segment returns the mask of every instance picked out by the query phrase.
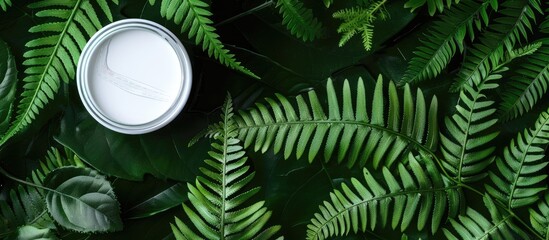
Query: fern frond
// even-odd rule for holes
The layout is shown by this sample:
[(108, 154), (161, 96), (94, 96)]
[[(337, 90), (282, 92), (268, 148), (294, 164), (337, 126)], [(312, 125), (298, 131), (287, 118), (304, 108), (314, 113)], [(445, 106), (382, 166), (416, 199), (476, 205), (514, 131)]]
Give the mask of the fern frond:
[(211, 159), (206, 160), (207, 168), (199, 168), (204, 175), (196, 178), (195, 185), (188, 183), (189, 191), (188, 195), (191, 206), (183, 205), (183, 209), (197, 229), (193, 230), (182, 221), (176, 217), (176, 224), (171, 226), (173, 232), (177, 239), (251, 239), (255, 237), (262, 239), (269, 239), (278, 232), (280, 226), (264, 228), (272, 213), (264, 205), (264, 201), (257, 202), (247, 206), (241, 206), (259, 191), (259, 187), (246, 189), (256, 173), (246, 165), (247, 159), (239, 140), (235, 138), (237, 134), (235, 123), (233, 119), (232, 103), (229, 95), (223, 107), (221, 126), (223, 130), (214, 136), (216, 140), (212, 145), (214, 151), (209, 152)]
[(450, 61), (458, 49), (462, 53), (464, 49), (464, 41), (467, 35), (472, 41), (475, 37), (475, 31), (479, 30), (484, 25), (488, 25), (489, 18), (488, 15), (489, 6), (497, 6), (497, 0), (486, 0), (481, 3), (474, 0), (463, 0), (459, 4), (445, 12), (445, 15), (441, 16), (440, 20), (433, 22), (429, 28), (421, 41), (422, 45), (417, 47), (405, 73), (401, 81), (405, 83), (416, 83), (420, 81), (433, 78), (440, 74)]
[(490, 171), (490, 177), (493, 183), (486, 186), (488, 192), (495, 198), (505, 204), (509, 208), (515, 208), (525, 206), (536, 202), (539, 198), (539, 193), (547, 188), (546, 186), (541, 184), (548, 176), (544, 170), (548, 163), (545, 159), (545, 149), (549, 143), (549, 112), (542, 112), (536, 122), (533, 129), (526, 129), (523, 134), (519, 133), (516, 139), (511, 140), (510, 144), (503, 150), (503, 159), (499, 158), (496, 160), (498, 172)]
[(530, 217), (530, 221), (533, 228), (545, 239), (549, 239), (549, 193), (546, 193), (543, 198), (539, 200), (537, 205), (537, 209), (531, 208), (529, 209)]
[(436, 233), (446, 213), (451, 218), (458, 214), (461, 201), (463, 197), (459, 186), (453, 185), (439, 173), (431, 158), (421, 160), (426, 166), (422, 166), (410, 152), (408, 157), (409, 169), (399, 162), (397, 176), (393, 175), (390, 170), (384, 167), (382, 182), (377, 181), (366, 168), (363, 169), (365, 184), (354, 178), (351, 181), (352, 186), (343, 183), (341, 189), (330, 193), (330, 201), (325, 201), (308, 226), (307, 239), (325, 239), (335, 236), (347, 235), (352, 230), (355, 234), (359, 231), (364, 232), (369, 228), (373, 230), (379, 227), (384, 227), (389, 223), (393, 229), (400, 225), (401, 231), (407, 230), (412, 220), (417, 218), (417, 229), (421, 231), (431, 218), (431, 233)]
[[(305, 7), (301, 1), (297, 0), (278, 0), (276, 6), (279, 10), (279, 12), (282, 16), (283, 20), (282, 23), (289, 30), (291, 34), (301, 39), (305, 42), (314, 40), (318, 38), (322, 35), (322, 24), (318, 20), (313, 14), (312, 10)], [(332, 2), (327, 2), (323, 2), (329, 6)]]
[[(188, 39), (194, 39), (196, 45), (201, 45), (203, 51), (207, 52), (208, 56), (212, 57), (212, 56), (222, 64), (228, 67), (243, 73), (254, 78), (258, 79), (260, 78), (236, 60), (235, 56), (226, 49), (224, 45), (220, 40), (212, 21), (209, 17), (213, 14), (208, 9), (210, 5), (202, 0), (161, 0), (161, 15), (168, 20), (173, 20), (176, 24), (181, 25), (181, 32), (187, 32)], [(149, 2), (152, 6), (156, 1), (154, 0), (149, 0)]]
[(7, 8), (11, 6), (12, 4), (11, 0), (0, 0), (0, 7), (3, 11), (7, 11)]
[(534, 54), (528, 57), (528, 59), (521, 64), (519, 69), (514, 72), (518, 75), (513, 77), (507, 82), (505, 83), (504, 90), (502, 94), (502, 102), (500, 106), (500, 120), (510, 120), (522, 115), (531, 110), (536, 103), (547, 93), (549, 82), (549, 47), (542, 47)]
[(527, 41), (528, 33), (532, 31), (532, 21), (535, 21), (535, 16), (534, 9), (541, 12), (539, 0), (518, 0), (516, 1), (506, 1), (502, 4), (503, 8), (499, 12), (504, 15), (494, 20), (495, 23), (490, 25), (486, 33), (483, 34), (478, 43), (474, 45), (466, 56), (455, 82), (450, 89), (453, 91), (459, 91), (465, 84), (472, 85), (480, 80), (481, 73), (489, 72), (505, 57), (505, 53), (510, 51), (515, 48), (516, 43), (523, 39)]
[(17, 236), (17, 229), (22, 226), (29, 225), (44, 229), (54, 229), (56, 228), (53, 221), (47, 211), (46, 204), (44, 200), (44, 197), (36, 188), (19, 186), (15, 189), (12, 189), (9, 193), (9, 198), (5, 200), (0, 199), (0, 231), (0, 239), (13, 238), (9, 236)]
[[(390, 166), (412, 149), (418, 149), (432, 155), (438, 144), (438, 123), (437, 116), (438, 102), (434, 96), (428, 108), (422, 92), (419, 88), (414, 101), (409, 85), (404, 86), (404, 95), (399, 97), (394, 82), (389, 82), (388, 92), (384, 92), (383, 79), (379, 76), (374, 92), (372, 105), (366, 106), (366, 88), (361, 78), (355, 87), (351, 87), (347, 79), (343, 85), (343, 89), (340, 100), (333, 85), (332, 80), (328, 78), (327, 89), (327, 106), (323, 106), (315, 91), (307, 92), (307, 101), (304, 96), (298, 96), (292, 104), (288, 99), (281, 95), (277, 95), (277, 100), (266, 99), (267, 106), (261, 103), (256, 104), (256, 107), (235, 116), (239, 132), (239, 137), (244, 143), (245, 149), (253, 145), (255, 151), (266, 152), (271, 146), (276, 154), (284, 148), (284, 158), (289, 158), (294, 152), (297, 159), (301, 158), (306, 152), (310, 163), (323, 151), (323, 157), (327, 161), (335, 157), (340, 164), (345, 158), (347, 166), (351, 167), (357, 164), (363, 167), (369, 159), (373, 159), (372, 165), (376, 168), (381, 165)], [(352, 89), (356, 89), (356, 97), (353, 97)], [(371, 107), (371, 113), (368, 112), (367, 107)]]
[(67, 149), (65, 149), (65, 154), (63, 154), (56, 148), (52, 147), (46, 154), (45, 160), (41, 161), (39, 167), (32, 172), (31, 175), (32, 180), (35, 184), (42, 185), (45, 178), (49, 173), (58, 168), (68, 166), (84, 167), (84, 165), (80, 159), (74, 153)]
[(497, 120), (495, 117), (495, 102), (486, 97), (486, 91), (497, 88), (499, 84), (493, 83), (501, 78), (500, 72), (507, 70), (505, 68), (498, 69), (486, 77), (482, 77), (483, 81), (473, 86), (465, 85), (460, 93), (459, 103), (456, 106), (456, 113), (445, 119), (445, 126), (448, 132), (447, 134), (441, 134), (441, 151), (444, 157), (442, 164), (445, 169), (454, 176), (458, 182), (472, 182), (477, 181), (483, 178), (488, 174), (484, 171), (494, 159), (493, 153), (496, 148), (490, 144), (500, 133), (491, 129), (496, 124)]
[(450, 223), (452, 230), (445, 228), (443, 230), (445, 237), (450, 240), (465, 239), (470, 240), (493, 239), (529, 239), (528, 235), (512, 222), (512, 216), (508, 213), (501, 210), (496, 206), (491, 198), (486, 194), (483, 199), (485, 204), (491, 216), (490, 220), (477, 211), (471, 208), (466, 209), (465, 215), (461, 215), (456, 219), (450, 219)]
[[(26, 66), (22, 97), (19, 103), (15, 119), (5, 135), (0, 140), (0, 146), (13, 136), (33, 122), (41, 110), (54, 98), (62, 82), (67, 83), (75, 77), (75, 73), (80, 53), (89, 37), (102, 27), (94, 8), (99, 7), (108, 19), (112, 22), (112, 15), (106, 0), (97, 0), (97, 6), (93, 6), (89, 0), (67, 1), (43, 0), (28, 5), (31, 9), (36, 10), (37, 18), (55, 18), (61, 21), (39, 24), (29, 29), (31, 33), (41, 34), (45, 36), (27, 42), (26, 47), (30, 49), (24, 53), (25, 60), (22, 65)], [(117, 4), (117, 0), (113, 0)]]
[(368, 7), (362, 8), (364, 7), (348, 8), (337, 11), (333, 14), (333, 18), (342, 20), (344, 22), (338, 27), (337, 31), (343, 35), (339, 42), (340, 47), (344, 45), (354, 36), (358, 33), (361, 33), (363, 45), (366, 51), (371, 50), (374, 31), (373, 22), (379, 18), (383, 20), (389, 16), (384, 5), (387, 0), (378, 0), (370, 3)]

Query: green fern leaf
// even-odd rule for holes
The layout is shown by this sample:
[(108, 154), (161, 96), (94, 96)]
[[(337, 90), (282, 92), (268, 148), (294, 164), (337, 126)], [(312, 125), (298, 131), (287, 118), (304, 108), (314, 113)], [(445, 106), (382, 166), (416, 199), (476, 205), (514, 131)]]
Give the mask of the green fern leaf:
[[(419, 8), (426, 4), (428, 9), (429, 15), (433, 16), (436, 12), (438, 9), (438, 12), (443, 12), (445, 5), (445, 1), (448, 8), (452, 4), (452, 0), (445, 0), (447, 1), (441, 0), (409, 0), (405, 3), (404, 7), (407, 8), (411, 8), (410, 12), (412, 12), (418, 8)], [(460, 0), (455, 0), (456, 3), (460, 2), (458, 1)]]
[(483, 178), (488, 174), (484, 171), (494, 159), (493, 153), (495, 149), (490, 143), (498, 136), (499, 132), (491, 130), (498, 120), (493, 116), (496, 111), (494, 101), (487, 99), (485, 92), (499, 87), (493, 82), (501, 78), (500, 73), (507, 69), (498, 69), (492, 74), (481, 78), (485, 80), (477, 86), (464, 85), (463, 89), (460, 93), (460, 97), (458, 105), (456, 105), (456, 113), (445, 119), (445, 124), (448, 134), (441, 134), (441, 151), (444, 157), (442, 164), (445, 169), (459, 182), (472, 182), (477, 181)]
[(65, 154), (61, 154), (57, 148), (52, 147), (47, 153), (44, 161), (41, 161), (39, 167), (32, 172), (31, 175), (32, 180), (35, 184), (42, 185), (44, 180), (49, 173), (58, 168), (69, 166), (81, 167), (85, 167), (82, 161), (73, 152), (68, 149), (65, 149)]
[[(102, 27), (94, 7), (89, 0), (67, 1), (43, 0), (28, 5), (31, 9), (36, 10), (36, 16), (40, 18), (47, 18), (51, 17), (62, 20), (58, 22), (50, 22), (36, 25), (28, 31), (46, 36), (29, 41), (26, 45), (29, 49), (24, 55), (26, 59), (22, 64), (26, 66), (22, 98), (19, 104), (15, 120), (7, 132), (0, 140), (0, 146), (17, 133), (32, 123), (39, 113), (49, 101), (54, 99), (62, 81), (66, 83), (75, 78), (75, 72), (80, 53), (89, 37)], [(112, 15), (107, 4), (106, 0), (98, 0), (96, 5), (100, 7), (105, 15), (112, 21)]]
[(245, 149), (254, 144), (254, 150), (264, 152), (273, 147), (275, 154), (284, 149), (284, 158), (289, 158), (293, 152), (298, 160), (306, 153), (310, 163), (323, 151), (324, 159), (336, 158), (340, 163), (345, 159), (348, 166), (365, 165), (368, 159), (373, 159), (372, 165), (376, 168), (381, 165), (390, 166), (412, 149), (419, 149), (432, 155), (438, 144), (438, 125), (437, 114), (438, 102), (434, 96), (428, 108), (422, 92), (419, 88), (414, 102), (409, 85), (404, 86), (404, 95), (400, 98), (394, 83), (390, 82), (386, 93), (383, 88), (383, 81), (380, 75), (375, 88), (372, 103), (369, 107), (373, 110), (368, 114), (366, 102), (366, 90), (363, 81), (359, 79), (356, 88), (356, 97), (352, 97), (351, 86), (347, 80), (343, 83), (342, 99), (338, 99), (336, 91), (330, 78), (327, 84), (327, 108), (322, 105), (314, 90), (307, 94), (308, 101), (304, 96), (297, 96), (293, 104), (282, 95), (277, 95), (277, 100), (266, 99), (268, 106), (259, 103), (249, 111), (241, 111), (239, 115), (235, 117), (239, 132), (239, 137), (244, 143)]
[(333, 14), (333, 18), (342, 20), (344, 22), (338, 27), (337, 31), (343, 35), (339, 42), (340, 47), (344, 45), (354, 36), (358, 33), (361, 34), (363, 45), (366, 51), (371, 50), (374, 31), (373, 22), (377, 19), (385, 20), (388, 16), (384, 4), (388, 1), (384, 0), (371, 2), (368, 7), (362, 7), (343, 9), (338, 11)]
[(472, 85), (476, 82), (477, 86), (481, 74), (488, 72), (496, 66), (505, 57), (505, 53), (510, 51), (515, 48), (516, 43), (521, 41), (521, 39), (527, 39), (528, 31), (532, 31), (532, 25), (531, 21), (535, 21), (535, 14), (533, 9), (541, 12), (539, 0), (519, 0), (517, 1), (506, 1), (502, 4), (503, 8), (499, 11), (503, 16), (494, 20), (495, 24), (491, 24), (487, 32), (483, 34), (480, 39), (480, 43), (475, 44), (469, 51), (470, 54), (465, 57), (464, 63), (458, 74), (456, 81), (451, 88), (452, 91), (459, 91), (465, 84)]
[(237, 133), (235, 123), (233, 119), (232, 103), (229, 95), (223, 107), (221, 127), (222, 131), (215, 135), (216, 140), (212, 145), (214, 151), (209, 152), (211, 159), (205, 161), (209, 168), (199, 168), (204, 175), (197, 177), (195, 185), (188, 183), (189, 192), (188, 196), (191, 206), (183, 205), (183, 209), (196, 228), (194, 231), (176, 216), (175, 225), (170, 224), (176, 239), (250, 239), (254, 238), (263, 239), (269, 239), (278, 232), (281, 226), (275, 226), (263, 229), (272, 214), (265, 206), (264, 200), (245, 207), (241, 206), (259, 191), (259, 186), (245, 191), (255, 174), (246, 164), (247, 159), (238, 139), (236, 139)]
[(546, 94), (549, 83), (549, 47), (542, 47), (534, 54), (521, 64), (519, 69), (514, 72), (518, 75), (512, 77), (507, 83), (506, 81), (504, 91), (502, 94), (502, 102), (500, 106), (500, 120), (510, 120), (522, 115), (531, 110), (536, 103)]
[(533, 228), (545, 239), (549, 239), (549, 193), (546, 193), (544, 197), (540, 200), (538, 202), (537, 206), (537, 210), (531, 208), (529, 209), (530, 215), (530, 221)]
[(467, 34), (472, 41), (475, 36), (475, 31), (480, 29), (483, 25), (488, 25), (489, 18), (488, 16), (489, 4), (493, 7), (497, 6), (497, 1), (493, 0), (486, 0), (482, 3), (472, 0), (464, 0), (454, 7), (445, 12), (445, 16), (441, 16), (440, 20), (432, 23), (426, 34), (421, 46), (417, 47), (405, 73), (401, 81), (407, 83), (417, 82), (433, 78), (440, 74), (450, 61), (458, 49), (462, 53), (464, 49), (464, 41)]
[(7, 11), (7, 8), (11, 6), (12, 4), (11, 0), (0, 0), (0, 7), (3, 11)]
[[(241, 63), (236, 60), (234, 54), (230, 53), (219, 39), (219, 35), (215, 33), (216, 29), (212, 25), (212, 21), (209, 17), (213, 14), (208, 10), (209, 4), (201, 0), (161, 0), (161, 15), (168, 20), (173, 20), (176, 24), (181, 25), (181, 32), (187, 32), (188, 37), (195, 40), (195, 44), (201, 45), (203, 50), (207, 52), (208, 56), (213, 57), (226, 66), (239, 71), (254, 78), (259, 79), (259, 77), (249, 70), (241, 65)], [(153, 0), (148, 1), (152, 5), (156, 2)]]
[[(278, 0), (276, 6), (283, 18), (282, 24), (286, 26), (290, 33), (298, 38), (302, 39), (304, 41), (311, 41), (321, 37), (322, 33), (322, 24), (313, 15), (312, 10), (305, 7), (301, 1), (295, 0)], [(327, 7), (331, 4), (331, 2), (324, 1)]]
[(42, 229), (54, 229), (56, 228), (53, 221), (47, 212), (47, 209), (45, 204), (44, 197), (36, 188), (19, 186), (15, 189), (12, 189), (9, 193), (9, 198), (6, 200), (0, 200), (0, 239), (9, 238), (13, 239), (13, 236), (17, 236), (19, 227), (27, 225), (33, 226)]
[(471, 208), (468, 207), (464, 215), (460, 215), (457, 219), (450, 219), (450, 225), (453, 230), (446, 228), (443, 229), (444, 234), (448, 240), (466, 239), (469, 240), (494, 239), (529, 239), (528, 235), (524, 232), (512, 222), (512, 215), (506, 212), (501, 211), (494, 203), (492, 199), (487, 195), (485, 195), (484, 202), (491, 216), (491, 220), (489, 220), (479, 212)]
[(513, 139), (509, 145), (503, 150), (503, 159), (499, 158), (496, 161), (499, 174), (491, 170), (490, 175), (492, 185), (486, 185), (487, 191), (495, 198), (505, 204), (509, 208), (515, 208), (525, 206), (536, 202), (539, 198), (538, 194), (548, 188), (540, 184), (548, 177), (543, 170), (548, 163), (544, 160), (545, 154), (545, 149), (549, 143), (549, 112), (542, 112), (535, 124), (533, 129), (526, 129), (523, 134), (519, 133), (516, 139)]
[(463, 197), (458, 185), (450, 185), (451, 182), (439, 173), (432, 159), (424, 159), (425, 167), (421, 165), (411, 153), (408, 155), (409, 169), (399, 162), (398, 170), (399, 174), (395, 177), (388, 168), (383, 168), (383, 182), (378, 182), (366, 168), (363, 169), (365, 185), (356, 179), (351, 179), (352, 186), (343, 183), (341, 189), (330, 193), (330, 202), (326, 201), (320, 207), (320, 212), (316, 214), (308, 226), (307, 239), (325, 239), (335, 236), (347, 235), (351, 230), (355, 233), (367, 231), (368, 227), (372, 230), (390, 224), (393, 229), (400, 225), (401, 231), (407, 230), (412, 220), (417, 218), (417, 229), (422, 230), (431, 218), (431, 231), (434, 235), (445, 215), (452, 217), (457, 215)]

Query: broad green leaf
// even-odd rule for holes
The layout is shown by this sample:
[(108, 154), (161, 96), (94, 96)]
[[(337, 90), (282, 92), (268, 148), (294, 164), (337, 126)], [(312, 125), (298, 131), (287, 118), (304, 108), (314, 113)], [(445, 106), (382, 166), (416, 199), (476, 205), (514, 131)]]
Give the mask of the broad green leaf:
[(50, 189), (46, 195), (46, 203), (50, 213), (57, 223), (66, 228), (81, 232), (104, 232), (117, 231), (122, 229), (122, 221), (120, 217), (120, 207), (110, 183), (102, 176), (95, 171), (87, 168), (63, 167), (53, 171), (48, 175), (44, 181), (44, 186)]
[(182, 181), (191, 181), (196, 176), (195, 172), (200, 163), (200, 159), (204, 159), (209, 145), (206, 141), (199, 142), (192, 149), (185, 147), (188, 141), (196, 132), (205, 127), (203, 115), (195, 114), (184, 114), (180, 119), (176, 119), (174, 123), (152, 133), (141, 135), (128, 135), (117, 133), (106, 128), (98, 123), (82, 108), (69, 108), (61, 121), (61, 128), (56, 140), (76, 153), (84, 161), (105, 174), (131, 180), (142, 180), (145, 174), (150, 174), (161, 179), (167, 178)]

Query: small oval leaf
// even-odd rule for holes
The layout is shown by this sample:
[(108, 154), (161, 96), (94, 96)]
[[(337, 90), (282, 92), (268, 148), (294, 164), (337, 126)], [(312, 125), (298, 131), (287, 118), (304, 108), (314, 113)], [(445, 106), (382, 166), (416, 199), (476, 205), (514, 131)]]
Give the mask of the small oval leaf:
[(46, 196), (46, 201), (48, 209), (55, 220), (63, 227), (81, 232), (110, 232), (122, 229), (122, 222), (120, 216), (120, 208), (110, 183), (96, 171), (86, 168), (68, 167), (64, 167), (54, 170), (49, 174), (44, 181), (44, 186), (51, 189)]

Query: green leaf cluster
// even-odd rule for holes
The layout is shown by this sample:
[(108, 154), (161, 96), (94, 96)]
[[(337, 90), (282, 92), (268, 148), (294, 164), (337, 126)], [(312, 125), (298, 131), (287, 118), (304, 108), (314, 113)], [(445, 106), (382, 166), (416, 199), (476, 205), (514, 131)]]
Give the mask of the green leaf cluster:
[(265, 206), (265, 201), (260, 201), (244, 206), (260, 189), (259, 187), (247, 189), (256, 174), (246, 165), (248, 160), (238, 139), (233, 114), (232, 100), (229, 95), (223, 107), (222, 121), (219, 125), (223, 130), (214, 136), (216, 140), (212, 145), (213, 151), (209, 151), (210, 159), (205, 160), (207, 167), (199, 168), (204, 176), (198, 176), (194, 185), (188, 183), (189, 192), (188, 197), (193, 209), (183, 202), (183, 209), (200, 234), (192, 230), (179, 218), (175, 217), (175, 225), (170, 225), (177, 239), (198, 239), (202, 238), (213, 239), (270, 239), (279, 231), (280, 226), (264, 228), (271, 215)]

